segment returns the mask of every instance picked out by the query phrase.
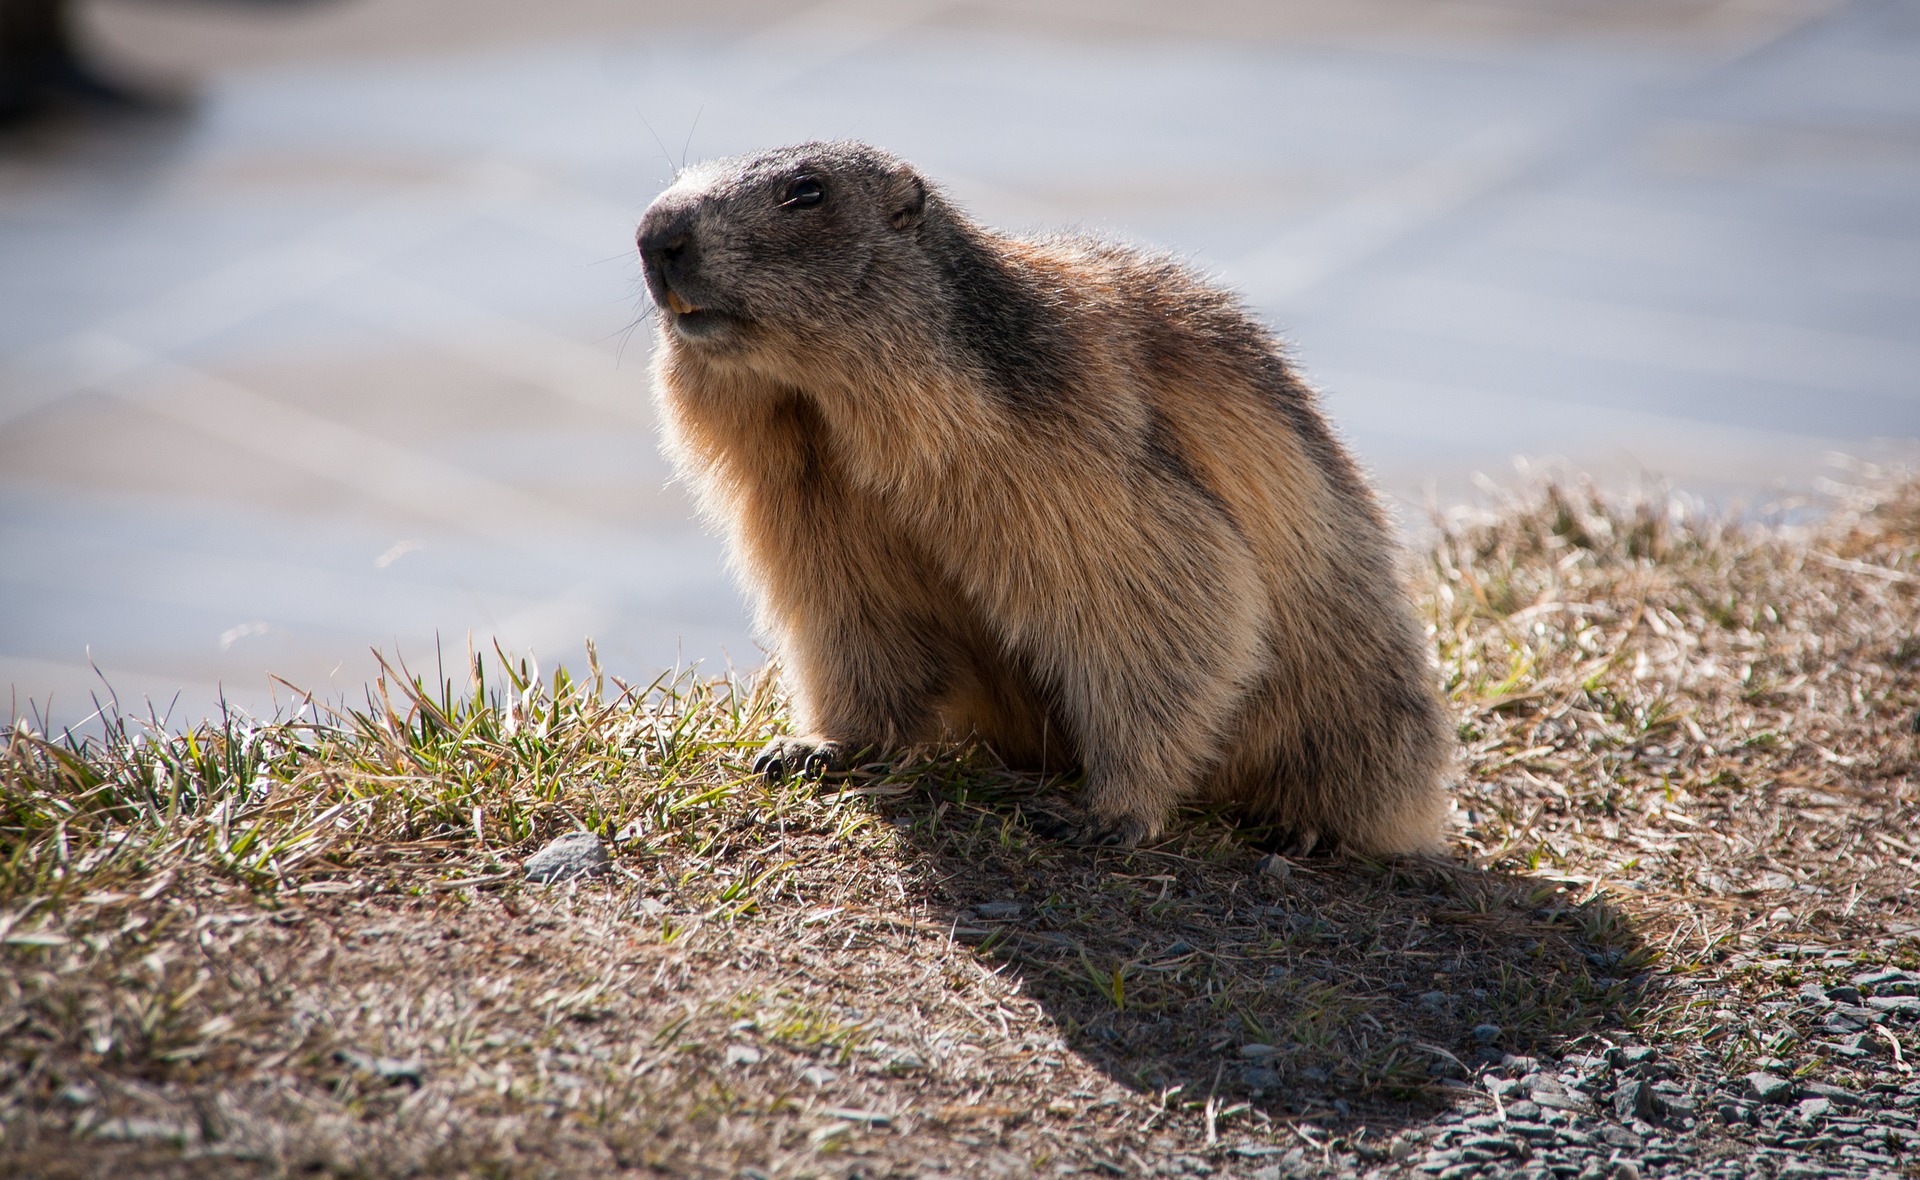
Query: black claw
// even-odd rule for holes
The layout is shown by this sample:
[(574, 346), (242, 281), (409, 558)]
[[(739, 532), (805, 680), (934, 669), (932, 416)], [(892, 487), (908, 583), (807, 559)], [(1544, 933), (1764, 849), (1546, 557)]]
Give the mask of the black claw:
[(1084, 847), (1136, 847), (1140, 838), (1135, 829), (1127, 823), (1113, 824), (1088, 815), (1068, 816), (1048, 810), (1037, 808), (1023, 811), (1029, 829), (1043, 838)]
[(753, 760), (753, 773), (762, 774), (772, 783), (779, 783), (794, 777), (818, 777), (834, 770), (839, 764), (840, 748), (830, 743), (815, 745), (801, 740), (776, 738), (769, 742)]
[(1076, 843), (1080, 833), (1079, 825), (1053, 812), (1042, 810), (1022, 810), (1029, 830), (1043, 838), (1064, 843)]

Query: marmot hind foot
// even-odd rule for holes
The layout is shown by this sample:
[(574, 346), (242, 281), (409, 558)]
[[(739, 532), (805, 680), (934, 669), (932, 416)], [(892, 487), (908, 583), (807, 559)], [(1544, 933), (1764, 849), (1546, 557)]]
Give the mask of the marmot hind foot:
[(1156, 834), (1150, 824), (1136, 819), (1107, 820), (1063, 801), (1053, 801), (1037, 807), (1022, 808), (1029, 829), (1042, 837), (1062, 843), (1086, 847), (1134, 848)]

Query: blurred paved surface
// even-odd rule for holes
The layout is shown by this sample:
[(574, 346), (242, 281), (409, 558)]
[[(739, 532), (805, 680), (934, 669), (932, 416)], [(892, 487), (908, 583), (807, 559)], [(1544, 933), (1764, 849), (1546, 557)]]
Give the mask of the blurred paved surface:
[(759, 664), (735, 594), (654, 449), (631, 227), (678, 160), (832, 135), (868, 137), (914, 159), (992, 224), (1091, 226), (1178, 249), (1240, 286), (1288, 334), (1359, 451), (1418, 521), (1423, 494), (1466, 495), (1473, 471), (1508, 472), (1511, 455), (1558, 456), (1617, 481), (1649, 469), (1700, 495), (1753, 502), (1812, 483), (1826, 451), (1911, 460), (1920, 436), (1920, 1), (1243, 2), (713, 4), (699, 10), (587, 0), (367, 0), (306, 6), (107, 2), (88, 10), (94, 38), (120, 61), (204, 79), (190, 119), (106, 128), (44, 127), (0, 143), (0, 682), (76, 721), (105, 676), (126, 704), (146, 695), (197, 716), (219, 692), (258, 709), (271, 701), (270, 671), (326, 696), (359, 691), (375, 644), (431, 665), (437, 635), (455, 667), (469, 639), (575, 663), (589, 634), (610, 670), (644, 678), (679, 658)]

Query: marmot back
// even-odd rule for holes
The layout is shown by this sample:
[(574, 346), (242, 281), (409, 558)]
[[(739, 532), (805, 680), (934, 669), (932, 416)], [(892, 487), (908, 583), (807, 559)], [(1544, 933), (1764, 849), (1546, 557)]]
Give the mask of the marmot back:
[(645, 213), (638, 240), (661, 331), (654, 369), (668, 452), (729, 535), (734, 559), (791, 679), (800, 736), (772, 742), (757, 764), (772, 774), (926, 741), (980, 739), (1013, 764), (1084, 767), (1081, 836), (1130, 843), (1157, 834), (1181, 799), (1237, 802), (1251, 821), (1285, 829), (1300, 849), (1325, 841), (1362, 852), (1413, 851), (1437, 840), (1452, 742), (1420, 631), (1398, 577), (1395, 544), (1374, 497), (1270, 334), (1234, 298), (1167, 257), (1080, 237), (1013, 238), (975, 225), (904, 161), (864, 144), (814, 143), (689, 168)]

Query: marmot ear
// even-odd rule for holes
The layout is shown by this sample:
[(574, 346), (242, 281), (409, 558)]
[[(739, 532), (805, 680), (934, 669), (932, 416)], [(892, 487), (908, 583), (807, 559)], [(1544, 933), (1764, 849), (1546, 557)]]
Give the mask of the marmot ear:
[(888, 195), (888, 205), (891, 225), (898, 230), (905, 230), (916, 224), (924, 211), (926, 200), (926, 185), (910, 168), (900, 168), (889, 178)]

